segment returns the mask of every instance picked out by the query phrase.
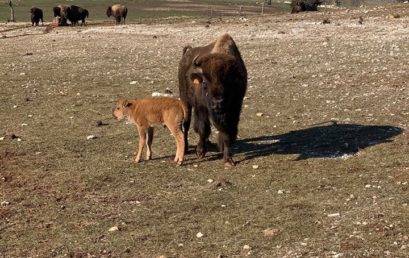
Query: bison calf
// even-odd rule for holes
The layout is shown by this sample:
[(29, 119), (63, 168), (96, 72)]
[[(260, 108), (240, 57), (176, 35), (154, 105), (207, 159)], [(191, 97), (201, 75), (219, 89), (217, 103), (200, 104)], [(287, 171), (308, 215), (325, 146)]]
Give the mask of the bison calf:
[(146, 160), (150, 160), (152, 156), (151, 145), (152, 145), (154, 130), (152, 126), (156, 124), (161, 124), (167, 127), (175, 138), (177, 147), (176, 153), (174, 161), (175, 161), (179, 167), (183, 162), (184, 156), (184, 146), (185, 146), (182, 128), (183, 121), (187, 118), (187, 109), (184, 103), (178, 99), (167, 97), (149, 97), (141, 99), (129, 100), (123, 99), (118, 101), (113, 111), (113, 115), (117, 120), (121, 120), (126, 117), (127, 117), (130, 122), (136, 124), (139, 135), (139, 141), (138, 150), (135, 161), (139, 162), (141, 158), (144, 145), (146, 142), (147, 147)]

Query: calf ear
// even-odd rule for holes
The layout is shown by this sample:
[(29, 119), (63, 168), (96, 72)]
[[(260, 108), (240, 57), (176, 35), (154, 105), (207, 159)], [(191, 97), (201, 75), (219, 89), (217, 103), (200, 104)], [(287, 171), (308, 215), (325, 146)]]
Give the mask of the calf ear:
[(191, 73), (191, 81), (195, 87), (199, 87), (203, 81), (203, 78), (201, 74), (197, 73), (193, 73), (192, 75)]
[(130, 107), (132, 104), (130, 101), (126, 100), (124, 100), (123, 105), (124, 108)]

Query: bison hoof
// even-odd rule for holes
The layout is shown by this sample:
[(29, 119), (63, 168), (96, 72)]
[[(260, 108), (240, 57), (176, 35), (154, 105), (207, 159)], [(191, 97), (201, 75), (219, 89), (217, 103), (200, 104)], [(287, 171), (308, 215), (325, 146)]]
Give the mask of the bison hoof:
[(235, 166), (235, 164), (233, 160), (231, 159), (228, 160), (224, 162), (224, 167), (226, 168), (230, 168)]

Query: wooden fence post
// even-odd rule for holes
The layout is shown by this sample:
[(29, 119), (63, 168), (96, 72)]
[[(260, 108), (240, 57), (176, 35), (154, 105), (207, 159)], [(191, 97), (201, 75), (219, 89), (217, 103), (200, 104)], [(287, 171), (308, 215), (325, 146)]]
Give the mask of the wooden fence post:
[(9, 0), (8, 4), (10, 8), (10, 22), (15, 22), (14, 10), (12, 1), (10, 0)]

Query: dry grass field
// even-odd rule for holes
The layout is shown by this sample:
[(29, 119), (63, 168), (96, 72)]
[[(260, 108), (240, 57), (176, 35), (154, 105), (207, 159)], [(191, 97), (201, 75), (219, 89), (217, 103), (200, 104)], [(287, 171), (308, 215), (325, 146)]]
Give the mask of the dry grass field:
[[(83, 27), (59, 27), (46, 34), (43, 27), (30, 28), (23, 24), (0, 24), (0, 257), (207, 257), (407, 257), (409, 252), (409, 168), (407, 131), (409, 115), (409, 4), (381, 7), (326, 11), (315, 13), (216, 18), (162, 19), (154, 22), (116, 26), (91, 24)], [(111, 113), (116, 99), (143, 97), (169, 88), (178, 96), (177, 65), (185, 45), (197, 46), (209, 43), (227, 31), (238, 45), (248, 69), (249, 84), (239, 126), (239, 138), (233, 149), (236, 167), (224, 170), (220, 154), (212, 150), (200, 161), (193, 152), (198, 136), (190, 131), (190, 151), (183, 166), (175, 167), (172, 161), (176, 145), (166, 128), (157, 128), (153, 145), (153, 160), (136, 164), (132, 160), (136, 152), (137, 132), (133, 125), (115, 121)], [(214, 130), (211, 139), (215, 143)]]

